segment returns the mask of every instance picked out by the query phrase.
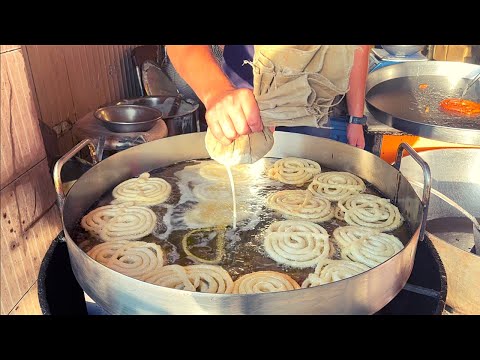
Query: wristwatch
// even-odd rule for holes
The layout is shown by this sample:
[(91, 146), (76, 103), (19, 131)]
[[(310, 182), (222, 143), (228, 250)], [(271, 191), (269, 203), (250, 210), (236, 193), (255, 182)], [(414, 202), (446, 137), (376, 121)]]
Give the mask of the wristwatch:
[(349, 116), (348, 117), (348, 123), (351, 124), (358, 124), (365, 125), (367, 120), (367, 118), (365, 115), (361, 117)]

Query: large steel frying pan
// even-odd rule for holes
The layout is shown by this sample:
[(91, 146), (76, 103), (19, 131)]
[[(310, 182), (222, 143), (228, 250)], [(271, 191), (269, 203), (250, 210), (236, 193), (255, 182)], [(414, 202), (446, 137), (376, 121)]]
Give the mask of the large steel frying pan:
[[(480, 65), (456, 62), (429, 61), (427, 62), (405, 62), (382, 68), (369, 74), (367, 81), (366, 98), (367, 107), (371, 114), (379, 121), (394, 128), (411, 134), (442, 141), (461, 144), (480, 145), (480, 116), (473, 118), (469, 118), (448, 114), (439, 109), (439, 103), (446, 98), (456, 98), (460, 97), (468, 82), (480, 72)], [(464, 99), (480, 102), (480, 81), (477, 81), (467, 92)], [(419, 86), (426, 83), (426, 88)]]
[[(276, 132), (274, 146), (267, 156), (282, 158), (288, 156), (302, 157), (312, 159), (331, 169), (350, 172), (364, 178), (400, 207), (413, 234), (403, 250), (384, 263), (362, 274), (340, 281), (316, 287), (284, 292), (241, 295), (196, 293), (157, 286), (128, 277), (110, 269), (92, 259), (76, 245), (70, 234), (75, 225), (87, 211), (105, 192), (110, 191), (121, 182), (138, 175), (142, 172), (156, 169), (185, 160), (208, 158), (204, 143), (205, 133), (196, 133), (166, 138), (143, 144), (118, 153), (98, 163), (78, 179), (64, 198), (60, 174), (62, 165), (85, 145), (91, 145), (91, 140), (84, 140), (57, 162), (54, 171), (54, 178), (62, 214), (64, 230), (73, 271), (79, 283), (87, 294), (106, 311), (112, 314), (369, 314), (377, 312), (396, 296), (406, 283), (411, 273), (418, 240), (423, 238), (426, 220), (431, 182), (429, 166), (406, 144), (401, 145), (395, 166), (390, 165), (369, 152), (331, 140), (299, 134)], [(398, 170), (404, 148), (418, 161), (424, 172), (424, 191), (421, 200), (412, 186)]]

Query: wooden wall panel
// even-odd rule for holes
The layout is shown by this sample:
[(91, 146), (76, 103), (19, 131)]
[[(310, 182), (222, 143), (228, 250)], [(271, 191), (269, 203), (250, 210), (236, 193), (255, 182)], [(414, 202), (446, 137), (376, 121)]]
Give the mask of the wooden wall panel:
[(64, 121), (73, 124), (75, 121), (75, 114), (68, 73), (67, 66), (62, 46), (37, 45), (33, 46), (27, 45), (26, 49), (33, 77), (35, 90), (37, 96), (41, 120), (51, 128)]
[(33, 223), (54, 204), (56, 197), (52, 178), (45, 159), (42, 162), (33, 168), (26, 174), (17, 180), (14, 185), (19, 208), (24, 210), (19, 214), (22, 221), (21, 228), (23, 233), (33, 226)]
[(91, 45), (87, 46), (64, 46), (64, 53), (68, 70), (70, 83), (72, 84), (71, 89), (77, 115), (77, 120), (89, 112), (94, 110), (100, 105), (118, 100), (122, 98), (137, 96), (141, 93), (136, 81), (135, 74), (131, 60), (131, 49), (135, 46), (118, 45), (110, 46)]
[(447, 281), (447, 296), (446, 303), (453, 309), (454, 313), (469, 315), (480, 315), (480, 289), (478, 285), (480, 277), (480, 257), (462, 250), (437, 237), (433, 234), (427, 233), (429, 238), (432, 242), (438, 252), (446, 271)]
[(64, 154), (74, 147), (78, 141), (75, 140), (73, 134), (73, 130), (71, 129), (63, 133), (61, 137), (57, 138), (57, 148), (58, 154)]
[(64, 153), (73, 146), (72, 127), (77, 120), (104, 103), (141, 95), (130, 56), (133, 45), (100, 46), (2, 46), (0, 47), (1, 91), (0, 107), (1, 123), (1, 183), (0, 200), (1, 204), (0, 221), (0, 314), (40, 314), (36, 283), (40, 265), (51, 242), (61, 231), (61, 220), (59, 211), (55, 203), (55, 193), (43, 141), (47, 144), (49, 159)]
[(42, 315), (42, 313), (38, 297), (38, 283), (36, 282), (28, 291), (20, 301), (12, 310), (9, 314), (12, 315)]
[(0, 170), (1, 174), (0, 189), (2, 189), (46, 156), (42, 138), (39, 128), (37, 114), (27, 78), (25, 64), (21, 49), (0, 54), (0, 93), (1, 140), (0, 144), (2, 152)]
[(36, 91), (40, 113), (40, 120), (49, 128), (41, 127), (45, 138), (51, 139), (54, 133), (57, 139), (53, 146), (50, 139), (46, 147), (50, 159), (55, 158), (65, 153), (74, 145), (72, 137), (72, 127), (78, 119), (102, 105), (124, 98), (140, 96), (141, 92), (136, 77), (131, 58), (131, 50), (137, 46), (131, 45), (89, 45), (41, 46), (27, 45), (26, 49), (31, 69), (32, 84)]
[(1, 226), (0, 258), (1, 270), (1, 280), (0, 284), (1, 290), (1, 313), (5, 314), (10, 312), (17, 303), (36, 281), (41, 262), (51, 242), (61, 230), (60, 214), (55, 203), (55, 194), (46, 159), (44, 160), (0, 192), (1, 210), (0, 222)]
[(2, 53), (14, 50), (20, 49), (20, 45), (0, 45), (0, 53)]

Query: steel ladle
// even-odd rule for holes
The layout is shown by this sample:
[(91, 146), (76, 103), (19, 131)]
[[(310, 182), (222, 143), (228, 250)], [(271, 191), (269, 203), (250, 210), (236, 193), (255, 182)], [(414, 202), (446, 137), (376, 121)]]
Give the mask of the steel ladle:
[(471, 87), (480, 77), (480, 71), (467, 85), (462, 93), (461, 98), (463, 98), (467, 92)]

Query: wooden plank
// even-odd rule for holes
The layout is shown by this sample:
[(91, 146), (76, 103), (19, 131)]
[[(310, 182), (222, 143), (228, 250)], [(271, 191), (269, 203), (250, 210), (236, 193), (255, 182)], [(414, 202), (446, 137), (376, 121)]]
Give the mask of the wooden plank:
[(41, 161), (46, 155), (41, 134), (39, 129), (38, 118), (33, 99), (29, 86), (22, 50), (15, 50), (0, 55), (0, 91), (1, 145), (1, 161), (0, 168), (1, 174), (0, 189), (2, 189), (33, 166)]
[(475, 314), (480, 315), (480, 257), (462, 250), (446, 242), (432, 234), (428, 233), (427, 235), (434, 245), (444, 265), (447, 277), (447, 297), (446, 302), (456, 313), (467, 314)]
[(122, 98), (140, 96), (140, 90), (136, 83), (136, 78), (131, 61), (131, 50), (136, 46), (130, 45), (90, 45), (88, 46), (65, 46), (64, 51), (74, 103), (78, 118), (82, 117), (89, 112), (95, 110), (98, 106), (121, 99)]
[(46, 158), (43, 161), (0, 192), (0, 200), (2, 205), (0, 218), (1, 228), (0, 256), (1, 274), (0, 290), (2, 295), (0, 301), (2, 314), (9, 313), (36, 280), (41, 261), (51, 242), (61, 230), (61, 223), (59, 211), (54, 203), (55, 196)]
[(74, 130), (70, 129), (57, 139), (58, 151), (59, 154), (64, 154), (74, 147), (80, 140), (76, 141), (73, 136), (73, 131)]
[(20, 49), (21, 47), (21, 45), (0, 45), (0, 54), (3, 53), (14, 50)]
[(434, 45), (433, 59), (435, 60), (446, 61), (465, 62), (466, 59), (472, 56), (472, 45)]
[(56, 200), (56, 195), (52, 178), (47, 165), (47, 161), (45, 158), (41, 163), (34, 167), (22, 177), (15, 181), (13, 185), (16, 193), (18, 206), (21, 211), (20, 215), (21, 219), (21, 228), (22, 232), (27, 231), (39, 217), (49, 209)]
[(72, 89), (72, 98), (74, 99), (75, 107), (77, 111), (77, 118), (79, 119), (86, 113), (90, 111), (89, 108), (88, 100), (90, 96), (95, 97), (99, 96), (95, 92), (95, 84), (92, 82), (91, 75), (85, 67), (85, 50), (82, 51), (79, 49), (87, 47), (85, 46), (74, 45), (76, 46), (68, 46), (64, 48), (64, 54), (69, 73), (69, 81), (76, 84)]
[[(122, 98), (135, 97), (141, 94), (137, 81), (131, 58), (131, 51), (136, 45), (104, 45), (42, 46), (28, 45), (24, 47), (28, 57), (33, 89), (37, 96), (40, 120), (47, 126), (42, 129), (42, 133), (49, 138), (48, 145), (49, 161), (63, 154), (73, 146), (71, 133), (72, 127), (77, 120), (102, 105)], [(57, 139), (52, 141), (52, 134), (55, 134)]]
[(42, 313), (38, 297), (38, 284), (36, 281), (33, 286), (29, 290), (20, 301), (19, 303), (15, 305), (9, 315), (42, 315)]
[(58, 209), (55, 205), (26, 233), (18, 240), (19, 242), (15, 248), (9, 248), (2, 237), (1, 248), (1, 270), (2, 274), (1, 289), (1, 314), (8, 314), (36, 280), (41, 262), (52, 240), (57, 236), (61, 229), (60, 215)]
[[(105, 53), (106, 57), (105, 58), (106, 63), (107, 61), (108, 74), (110, 78), (114, 79), (118, 79), (118, 69), (116, 65), (112, 59), (115, 59), (114, 48), (112, 47), (107, 47)], [(111, 95), (113, 98), (116, 94), (122, 94), (122, 85), (123, 85), (121, 81), (112, 81), (108, 83)], [(120, 97), (124, 97), (122, 96), (120, 95)]]
[(94, 110), (95, 106), (95, 99), (102, 102), (106, 101), (102, 98), (99, 100), (98, 81), (97, 77), (104, 69), (94, 69), (89, 62), (87, 54), (88, 50), (88, 46), (68, 46), (65, 50), (65, 56), (70, 76), (70, 82), (76, 84), (76, 86), (72, 88), (72, 94), (75, 102), (75, 106), (77, 110), (78, 118), (80, 118), (87, 113)]
[(26, 47), (31, 68), (31, 72), (37, 96), (41, 116), (41, 120), (51, 128), (58, 126), (57, 131), (57, 135), (61, 135), (62, 123), (64, 128), (75, 123), (76, 116), (69, 77), (64, 51), (66, 46), (28, 45)]

